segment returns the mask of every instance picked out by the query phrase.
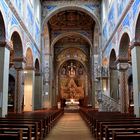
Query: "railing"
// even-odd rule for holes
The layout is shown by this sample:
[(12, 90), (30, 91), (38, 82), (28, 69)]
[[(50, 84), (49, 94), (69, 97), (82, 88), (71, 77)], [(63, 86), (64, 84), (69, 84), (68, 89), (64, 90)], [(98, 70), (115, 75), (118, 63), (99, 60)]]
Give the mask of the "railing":
[(99, 103), (99, 109), (102, 111), (112, 111), (110, 112), (116, 111), (120, 111), (120, 104), (118, 103), (119, 102), (114, 99), (102, 93), (98, 93), (97, 98), (97, 99)]

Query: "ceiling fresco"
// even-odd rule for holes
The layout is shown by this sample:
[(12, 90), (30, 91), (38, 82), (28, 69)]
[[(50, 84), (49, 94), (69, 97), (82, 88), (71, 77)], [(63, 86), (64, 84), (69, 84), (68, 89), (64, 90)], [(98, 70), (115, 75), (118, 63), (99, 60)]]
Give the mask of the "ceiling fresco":
[(88, 42), (80, 36), (78, 35), (72, 34), (70, 35), (69, 35), (61, 39), (57, 42), (57, 45), (62, 44), (60, 45), (70, 43), (78, 44), (82, 45), (89, 46)]
[(51, 25), (51, 29), (58, 30), (74, 29), (87, 30), (91, 30), (94, 24), (94, 22), (91, 17), (84, 13), (84, 12), (72, 10), (68, 10), (70, 11), (64, 11), (59, 13), (55, 15), (49, 20), (49, 24)]
[(86, 55), (82, 50), (75, 48), (70, 48), (66, 49), (59, 54), (56, 59), (58, 63), (59, 62), (60, 64), (60, 62), (70, 59), (74, 59), (84, 62), (84, 63), (88, 60)]

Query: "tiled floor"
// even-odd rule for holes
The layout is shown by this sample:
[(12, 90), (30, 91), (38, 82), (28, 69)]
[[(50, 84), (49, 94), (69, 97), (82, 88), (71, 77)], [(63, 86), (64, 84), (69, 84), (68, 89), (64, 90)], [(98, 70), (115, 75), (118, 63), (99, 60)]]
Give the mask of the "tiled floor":
[(60, 119), (56, 125), (45, 139), (46, 140), (94, 140), (94, 139), (91, 134), (88, 128), (85, 123), (82, 119), (80, 115), (77, 113), (65, 113), (61, 119)]

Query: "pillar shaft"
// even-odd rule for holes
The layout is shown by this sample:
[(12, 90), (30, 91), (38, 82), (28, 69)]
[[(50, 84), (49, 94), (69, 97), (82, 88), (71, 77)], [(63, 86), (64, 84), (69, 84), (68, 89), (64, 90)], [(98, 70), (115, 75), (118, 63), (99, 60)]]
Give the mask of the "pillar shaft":
[(9, 65), (10, 53), (9, 48), (6, 47), (7, 44), (6, 43), (2, 44), (0, 42), (0, 65), (1, 63), (0, 70), (0, 116), (4, 116), (3, 117), (7, 114), (8, 102), (8, 83), (9, 69)]
[(140, 42), (138, 46), (136, 45), (138, 44), (134, 44), (134, 46), (131, 51), (132, 59), (132, 66), (133, 78), (133, 82), (134, 98), (134, 112), (138, 118), (139, 116), (140, 118)]
[(33, 111), (34, 109), (34, 85), (35, 71), (33, 70), (27, 70), (25, 71), (25, 75), (24, 90), (24, 111)]
[(35, 85), (34, 98), (34, 109), (41, 109), (42, 107), (42, 88), (43, 82), (42, 75), (38, 73), (36, 73), (35, 76)]
[(127, 71), (123, 71), (121, 72), (120, 73), (120, 92), (121, 96), (120, 94), (121, 107), (121, 111), (124, 113), (128, 113), (129, 103), (128, 88), (127, 75)]
[(120, 96), (121, 108), (121, 112), (126, 113), (128, 113), (129, 106), (129, 102), (128, 87), (128, 76), (127, 75), (128, 63), (118, 63), (118, 65), (117, 66), (120, 73)]
[(24, 84), (23, 86), (24, 81), (23, 74), (24, 74), (22, 69), (17, 69), (16, 80), (16, 99), (15, 110), (17, 113), (21, 113), (23, 110), (23, 100), (24, 96), (23, 98), (24, 92)]

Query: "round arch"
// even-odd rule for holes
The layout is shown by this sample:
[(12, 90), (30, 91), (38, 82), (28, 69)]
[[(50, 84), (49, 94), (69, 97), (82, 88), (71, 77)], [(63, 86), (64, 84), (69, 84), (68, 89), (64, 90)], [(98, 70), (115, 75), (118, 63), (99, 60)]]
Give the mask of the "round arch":
[(23, 48), (22, 41), (21, 37), (17, 31), (14, 31), (11, 35), (11, 39), (13, 47), (14, 54), (14, 58), (24, 57), (23, 56)]
[(22, 45), (24, 41), (23, 40), (22, 34), (20, 29), (19, 26), (15, 25), (11, 27), (10, 31), (10, 35), (9, 35), (11, 39), (13, 34), (13, 33), (17, 32), (20, 37), (22, 43)]
[(35, 60), (35, 71), (38, 72), (40, 71), (40, 66), (39, 59), (37, 57)]
[(5, 25), (4, 18), (0, 10), (0, 27), (1, 31), (0, 40), (5, 41), (6, 39), (6, 34)]
[(134, 22), (134, 26), (133, 30), (135, 31), (134, 34), (134, 39), (136, 40), (137, 39), (136, 35), (138, 24), (139, 19), (140, 21), (140, 7), (137, 13), (136, 11), (135, 20), (133, 20)]
[(135, 40), (137, 41), (138, 40), (139, 42), (140, 38), (140, 12), (136, 21), (135, 32)]
[(77, 61), (82, 64), (85, 70), (85, 72), (87, 72), (87, 68), (85, 64), (81, 61), (78, 59), (70, 59), (68, 58), (64, 60), (58, 65), (58, 72), (59, 70), (65, 62), (70, 61), (68, 60), (73, 60)]
[(95, 22), (98, 26), (99, 28), (99, 32), (101, 32), (101, 25), (97, 17), (93, 12), (94, 11), (90, 11), (78, 5), (68, 5), (66, 6), (67, 5), (56, 8), (53, 10), (47, 15), (46, 16), (44, 19), (44, 21), (42, 23), (42, 32), (44, 27), (45, 27), (45, 23), (47, 23), (51, 17), (60, 12), (67, 10), (78, 10), (83, 12), (89, 15)]
[(113, 68), (115, 66), (114, 62), (116, 61), (116, 54), (115, 49), (112, 49), (110, 53), (109, 60), (109, 65), (110, 69), (113, 65)]
[(91, 48), (92, 44), (91, 42), (85, 35), (75, 32), (66, 32), (68, 33), (63, 33), (57, 36), (52, 42), (51, 47), (53, 47), (57, 42), (58, 41), (63, 38), (68, 36), (69, 35), (78, 35), (82, 38), (87, 41)]
[(75, 49), (82, 51), (80, 52), (84, 52), (82, 53), (86, 55), (85, 53), (81, 48), (77, 47), (71, 47), (69, 48), (65, 48), (60, 51), (59, 55), (62, 55), (60, 54), (64, 52), (62, 51), (66, 51), (68, 49), (72, 49), (77, 48)]
[(26, 56), (27, 62), (26, 63), (26, 67), (33, 67), (33, 56), (31, 48), (27, 48), (26, 52)]
[(128, 33), (124, 32), (121, 37), (119, 47), (119, 51), (118, 56), (124, 59), (128, 59), (129, 58), (128, 54), (129, 56), (128, 51), (130, 43), (130, 38)]

